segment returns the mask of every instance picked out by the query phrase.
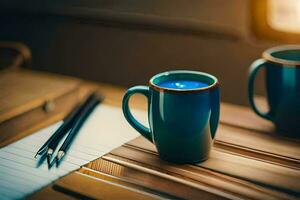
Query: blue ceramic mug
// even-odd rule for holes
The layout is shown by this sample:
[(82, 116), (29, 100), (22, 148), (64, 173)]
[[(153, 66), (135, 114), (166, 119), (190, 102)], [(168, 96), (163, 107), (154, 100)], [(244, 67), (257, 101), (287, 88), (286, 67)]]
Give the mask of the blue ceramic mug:
[[(248, 95), (251, 106), (256, 113), (257, 114), (262, 117), (273, 122), (279, 131), (284, 134), (292, 136), (300, 136), (300, 45), (288, 45), (271, 48), (267, 50), (262, 54), (262, 58), (257, 60), (251, 64), (248, 82)], [(264, 112), (260, 111), (255, 104), (253, 97), (253, 90), (254, 80), (257, 72), (264, 67), (266, 71), (266, 78), (267, 98), (269, 106), (269, 112)]]
[[(123, 99), (123, 113), (130, 125), (151, 142), (155, 144), (160, 157), (165, 160), (178, 163), (196, 163), (207, 159), (216, 133), (219, 119), (220, 100), (219, 93), (219, 86), (217, 78), (209, 74), (195, 71), (178, 70), (158, 74), (151, 78), (149, 82), (149, 86), (135, 86), (127, 90)], [(128, 104), (130, 97), (137, 93), (147, 96), (148, 102), (148, 120), (151, 128), (145, 127), (134, 118), (130, 111)]]

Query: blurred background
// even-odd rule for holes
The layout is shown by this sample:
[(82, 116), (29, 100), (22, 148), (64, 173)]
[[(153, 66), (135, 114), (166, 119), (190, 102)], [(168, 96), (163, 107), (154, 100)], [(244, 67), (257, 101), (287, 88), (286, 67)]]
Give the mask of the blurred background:
[[(22, 42), (32, 50), (32, 64), (28, 66), (32, 69), (74, 76), (89, 80), (102, 82), (126, 87), (139, 84), (146, 84), (150, 77), (159, 72), (176, 69), (184, 69), (204, 71), (213, 74), (219, 78), (222, 90), (222, 101), (243, 105), (247, 105), (247, 74), (249, 66), (254, 60), (260, 57), (263, 50), (270, 47), (283, 44), (300, 44), (300, 0), (192, 0), (188, 1), (178, 0), (87, 0), (52, 1), (48, 0), (38, 2), (32, 1), (1, 0), (0, 5), (0, 40)], [(264, 94), (264, 85), (262, 75), (257, 79), (257, 94)]]

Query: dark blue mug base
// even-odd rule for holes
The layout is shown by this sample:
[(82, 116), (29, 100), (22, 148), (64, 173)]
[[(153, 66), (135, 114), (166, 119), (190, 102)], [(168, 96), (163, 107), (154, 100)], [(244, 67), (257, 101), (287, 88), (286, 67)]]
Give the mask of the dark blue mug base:
[(166, 155), (159, 154), (159, 158), (165, 161), (174, 163), (179, 164), (195, 164), (200, 163), (206, 161), (209, 157), (209, 155), (206, 156), (202, 158), (196, 159), (186, 160), (182, 160), (174, 158), (170, 158), (169, 156), (164, 156)]
[(276, 127), (275, 131), (281, 136), (287, 137), (291, 138), (300, 139), (299, 128), (292, 129), (282, 128)]

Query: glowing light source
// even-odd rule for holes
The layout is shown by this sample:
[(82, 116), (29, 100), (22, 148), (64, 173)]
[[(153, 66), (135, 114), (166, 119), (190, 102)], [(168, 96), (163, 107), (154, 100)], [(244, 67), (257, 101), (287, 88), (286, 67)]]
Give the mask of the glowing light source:
[(279, 31), (291, 33), (300, 33), (300, 0), (268, 0), (268, 11), (267, 22), (270, 26), (273, 29)]

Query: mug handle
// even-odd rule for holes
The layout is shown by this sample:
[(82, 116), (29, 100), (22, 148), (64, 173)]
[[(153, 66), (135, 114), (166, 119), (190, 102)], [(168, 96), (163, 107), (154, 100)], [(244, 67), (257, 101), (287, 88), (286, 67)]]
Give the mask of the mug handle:
[(151, 142), (153, 142), (150, 129), (146, 127), (136, 120), (132, 114), (129, 107), (129, 100), (131, 96), (137, 93), (144, 95), (147, 99), (148, 101), (150, 100), (149, 97), (149, 87), (145, 86), (135, 86), (130, 88), (126, 91), (126, 92), (123, 98), (122, 105), (123, 113), (126, 119), (131, 126), (135, 129), (142, 135)]
[(256, 75), (260, 69), (266, 65), (267, 61), (263, 59), (258, 59), (251, 64), (249, 72), (248, 81), (248, 97), (250, 105), (256, 114), (268, 120), (272, 121), (273, 117), (270, 115), (270, 111), (266, 112), (263, 112), (259, 110), (255, 103), (254, 98), (254, 83)]

